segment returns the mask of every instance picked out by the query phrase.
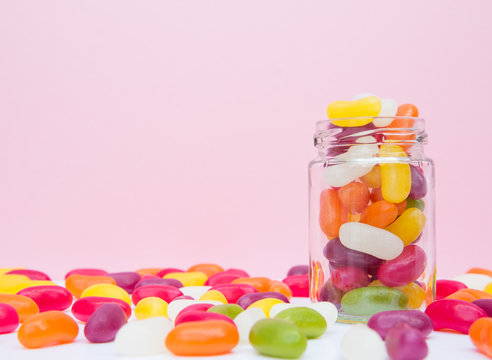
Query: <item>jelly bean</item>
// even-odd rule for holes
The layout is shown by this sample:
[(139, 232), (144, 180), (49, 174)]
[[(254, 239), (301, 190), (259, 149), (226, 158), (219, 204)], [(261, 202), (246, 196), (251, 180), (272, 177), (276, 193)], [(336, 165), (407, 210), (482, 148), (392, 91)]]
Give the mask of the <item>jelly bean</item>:
[(426, 196), (427, 190), (427, 185), (426, 180), (421, 169), (415, 166), (410, 166), (411, 174), (411, 191), (410, 189), (409, 197), (413, 199), (420, 199)]
[(7, 294), (14, 294), (18, 292), (19, 290), (17, 289), (19, 285), (29, 281), (31, 280), (28, 277), (24, 275), (11, 274), (9, 275), (0, 275), (0, 293)]
[(469, 329), (473, 322), (482, 317), (486, 317), (487, 315), (481, 308), (471, 303), (462, 300), (448, 299), (444, 299), (435, 301), (428, 305), (425, 312), (433, 321), (434, 330), (449, 329), (455, 330), (468, 335)]
[(136, 319), (141, 320), (157, 316), (168, 317), (167, 312), (168, 303), (160, 298), (156, 297), (146, 297), (139, 301), (135, 308), (135, 315)]
[(488, 275), (488, 276), (492, 277), (492, 270), (485, 269), (483, 268), (479, 268), (475, 267), (468, 270), (467, 273), (478, 274)]
[(485, 287), (484, 291), (490, 294), (492, 294), (492, 282), (490, 283)]
[(232, 282), (234, 280), (243, 277), (239, 275), (234, 273), (225, 272), (221, 272), (213, 275), (209, 277), (205, 283), (206, 286), (212, 286), (220, 284), (228, 284)]
[(405, 245), (408, 245), (415, 241), (421, 233), (424, 227), (426, 222), (426, 218), (422, 211), (417, 208), (409, 208), (396, 220), (390, 225), (385, 228), (386, 230), (391, 232), (399, 237), (403, 241)]
[(165, 341), (166, 337), (172, 329), (172, 324), (169, 320), (162, 317), (155, 317), (147, 319), (129, 322), (119, 329), (115, 339), (115, 346), (118, 353), (127, 356), (146, 356), (160, 354), (166, 352)]
[(201, 272), (176, 272), (174, 273), (169, 273), (163, 276), (164, 279), (174, 279), (178, 280), (185, 286), (203, 286), (208, 278), (207, 275)]
[(452, 280), (458, 281), (463, 283), (469, 288), (473, 289), (484, 290), (487, 285), (491, 282), (492, 282), (492, 277), (489, 276), (484, 274), (480, 274), (466, 273), (468, 274), (464, 274), (457, 276), (455, 276)]
[(163, 270), (162, 268), (142, 268), (135, 271), (142, 276), (142, 277), (146, 275), (153, 275), (155, 276)]
[(44, 273), (36, 270), (24, 269), (15, 269), (5, 273), (8, 275), (9, 274), (13, 274), (24, 275), (28, 277), (29, 279), (34, 280), (44, 280), (51, 281), (50, 277)]
[(307, 265), (297, 265), (290, 268), (287, 274), (287, 276), (296, 275), (302, 275), (309, 274), (309, 266)]
[(291, 290), (294, 297), (309, 297), (309, 275), (292, 275), (294, 276), (289, 276), (281, 281), (288, 285)]
[(347, 211), (343, 208), (340, 200), (336, 191), (331, 189), (326, 189), (322, 191), (320, 198), (320, 211), (319, 220), (321, 229), (329, 238), (338, 236), (338, 232), (340, 227), (343, 223), (347, 221)]
[[(425, 290), (421, 286), (414, 282), (413, 282), (404, 286), (394, 287), (403, 292), (407, 295), (408, 299), (408, 307), (414, 309), (420, 308), (424, 301), (426, 296)], [(370, 286), (384, 286), (379, 279), (371, 282)]]
[(272, 280), (269, 285), (268, 292), (276, 292), (280, 293), (284, 295), (290, 300), (292, 297), (292, 292), (289, 286), (286, 284), (280, 281), (274, 280)]
[(164, 285), (171, 286), (175, 287), (179, 289), (179, 288), (183, 287), (183, 285), (179, 280), (173, 279), (153, 278), (149, 279), (144, 279), (140, 281), (135, 285), (134, 290), (140, 287), (150, 285)]
[[(411, 104), (403, 104), (398, 107), (396, 115), (399, 116), (414, 117), (418, 117), (419, 113), (418, 109), (415, 105)], [(411, 127), (406, 125), (408, 123), (405, 119), (395, 119), (393, 123), (390, 125), (393, 127)], [(411, 126), (413, 126), (413, 122), (412, 121)], [(401, 125), (403, 122), (405, 125)]]
[(4, 334), (12, 332), (18, 327), (19, 323), (19, 317), (16, 310), (13, 306), (6, 304), (0, 303), (0, 334)]
[(425, 204), (423, 200), (421, 199), (416, 200), (411, 198), (407, 198), (406, 202), (407, 204), (406, 208), (408, 209), (411, 208), (416, 208), (422, 211), (424, 211), (425, 207)]
[(260, 300), (259, 300), (250, 305), (247, 309), (252, 308), (258, 308), (262, 310), (267, 318), (269, 317), (270, 310), (275, 304), (282, 303), (283, 301), (279, 299), (275, 298), (265, 298)]
[(168, 335), (165, 342), (167, 349), (175, 355), (182, 356), (203, 356), (218, 355), (228, 353), (238, 344), (239, 336), (236, 326), (228, 322), (220, 320), (212, 320), (208, 321), (203, 321), (183, 323), (173, 329)]
[(293, 307), (282, 311), (275, 315), (275, 319), (285, 320), (292, 323), (298, 327), (301, 331), (308, 339), (312, 339), (317, 338), (324, 334), (327, 328), (327, 323), (323, 316), (316, 311), (307, 307)]
[(156, 275), (148, 274), (143, 274), (145, 275), (141, 275), (141, 280), (156, 279), (161, 278), (157, 276)]
[(361, 177), (360, 176), (360, 180), (368, 186), (372, 188), (377, 188), (381, 187), (381, 174), (379, 165), (377, 165), (373, 167), (371, 171)]
[(473, 304), (481, 308), (486, 313), (488, 317), (492, 317), (492, 299), (480, 299), (472, 301), (472, 305)]
[(11, 268), (0, 268), (0, 275), (3, 275), (13, 270), (24, 269), (24, 268), (13, 267)]
[(133, 292), (132, 297), (132, 301), (135, 306), (142, 299), (148, 297), (159, 297), (165, 301), (169, 304), (174, 299), (183, 294), (180, 290), (172, 286), (162, 285), (149, 285), (140, 287)]
[(395, 204), (397, 208), (399, 216), (403, 214), (403, 213), (407, 208), (407, 200), (405, 200), (399, 203)]
[(384, 228), (391, 224), (398, 216), (398, 211), (397, 206), (393, 203), (382, 200), (373, 203), (366, 208), (362, 211), (360, 222), (376, 227), (380, 228)]
[(394, 119), (393, 116), (395, 116), (397, 112), (398, 107), (396, 101), (392, 99), (381, 99), (381, 108), (380, 112), (377, 117), (373, 121), (376, 127), (385, 127), (391, 124)]
[(256, 322), (252, 327), (249, 336), (249, 340), (254, 349), (259, 353), (263, 355), (282, 358), (298, 358), (303, 354), (307, 346), (307, 341), (305, 336), (298, 327), (288, 321), (277, 319), (263, 319)]
[(84, 290), (81, 295), (81, 298), (92, 296), (99, 297), (103, 297), (114, 298), (122, 300), (131, 305), (131, 300), (129, 295), (126, 291), (119, 287), (115, 285), (111, 284), (94, 284)]
[(446, 297), (446, 299), (457, 299), (466, 301), (471, 302), (480, 299), (492, 299), (492, 294), (487, 293), (487, 292), (475, 289), (461, 289)]
[(370, 198), (373, 203), (378, 201), (382, 201), (384, 200), (382, 194), (381, 188), (379, 187), (380, 188), (375, 188), (371, 190)]
[[(395, 203), (400, 203), (408, 197), (411, 189), (411, 175), (410, 166), (405, 163), (393, 161), (395, 162), (380, 162), (381, 176), (381, 189), (384, 200)], [(381, 145), (380, 152), (380, 158), (386, 158), (390, 157), (392, 158), (399, 157), (406, 158), (407, 156), (401, 147), (397, 145)]]
[[(192, 297), (194, 299), (198, 299), (204, 294), (212, 288), (211, 286), (189, 286), (185, 287), (181, 287), (180, 289), (183, 294), (183, 295), (187, 295)], [(169, 280), (171, 279), (166, 279)]]
[(335, 304), (339, 309), (340, 307), (341, 300), (344, 294), (342, 291), (333, 286), (333, 285), (330, 278), (321, 288), (320, 288), (318, 297), (319, 301), (328, 302)]
[(239, 284), (227, 284), (217, 285), (211, 288), (214, 290), (219, 290), (226, 298), (228, 303), (236, 303), (242, 296), (246, 294), (256, 293), (259, 291), (250, 284), (243, 283)]
[(204, 301), (208, 300), (217, 301), (223, 304), (227, 304), (228, 302), (226, 298), (220, 291), (216, 290), (209, 290), (199, 298), (199, 300)]
[(53, 345), (73, 342), (78, 334), (78, 326), (74, 319), (62, 312), (58, 311), (48, 311), (46, 312), (34, 315), (25, 320), (19, 329), (17, 336), (20, 343), (27, 348), (38, 348)]
[[(339, 127), (331, 123), (328, 126), (329, 129), (334, 129), (337, 131), (332, 131), (337, 143), (337, 146), (332, 146), (328, 148), (327, 156), (337, 156), (345, 153), (350, 150), (351, 146), (362, 141), (362, 143), (372, 143), (384, 140), (382, 134), (374, 134), (374, 129), (377, 129), (372, 122), (368, 124), (360, 127), (355, 127), (350, 128), (344, 127)], [(375, 136), (363, 136), (368, 134), (371, 134)]]
[(245, 271), (241, 269), (230, 268), (230, 269), (225, 270), (225, 272), (230, 273), (232, 273), (240, 276), (241, 277), (250, 277), (250, 275)]
[(29, 317), (38, 313), (39, 313), (39, 307), (32, 299), (25, 296), (12, 294), (0, 294), (0, 304), (7, 304), (13, 307), (16, 311), (18, 315), (20, 323)]
[(284, 295), (280, 293), (276, 292), (263, 292), (261, 293), (252, 293), (246, 294), (242, 296), (237, 300), (236, 304), (240, 306), (241, 308), (246, 309), (252, 304), (262, 299), (271, 298), (275, 298), (280, 300), (283, 302), (287, 303), (289, 302), (288, 298)]
[(467, 286), (463, 283), (458, 281), (450, 280), (437, 280), (436, 283), (436, 300), (439, 300), (444, 298), (454, 293), (459, 290), (467, 288)]
[(492, 358), (492, 318), (481, 318), (474, 322), (470, 328), (469, 336), (472, 342), (477, 349), (488, 356), (488, 357)]
[(49, 286), (57, 286), (57, 284), (52, 281), (42, 280), (31, 280), (29, 281), (20, 283), (10, 289), (14, 292), (17, 293), (24, 289), (32, 287)]
[(334, 286), (344, 292), (350, 291), (350, 290), (361, 287), (365, 287), (369, 285), (369, 278), (368, 273), (357, 267), (346, 266), (342, 266), (333, 270), (331, 273), (331, 280)]
[(188, 307), (198, 303), (198, 300), (180, 299), (178, 300), (176, 299), (168, 303), (167, 312), (168, 316), (171, 321), (174, 321), (175, 319), (181, 311)]
[(392, 287), (403, 286), (417, 279), (422, 274), (425, 269), (427, 262), (425, 251), (415, 245), (407, 245), (399, 256), (381, 265), (378, 272), (378, 278), (381, 282), (384, 285)]
[(386, 345), (387, 352), (391, 360), (422, 360), (428, 355), (428, 347), (425, 340), (425, 336), (419, 331), (405, 324), (399, 323), (391, 329), (389, 331), (386, 338)]
[(225, 321), (235, 325), (232, 319), (225, 315), (218, 313), (211, 312), (205, 311), (196, 311), (191, 310), (191, 311), (180, 312), (178, 316), (176, 317), (175, 322), (176, 326), (183, 323), (187, 322), (204, 321), (210, 321), (214, 320), (219, 321)]
[(364, 360), (368, 359), (375, 360), (382, 360), (386, 359), (386, 351), (384, 343), (377, 332), (364, 325), (357, 324), (350, 327), (350, 328), (344, 336), (341, 345), (341, 351), (345, 360)]
[(381, 264), (382, 264), (383, 260), (375, 257), (366, 253), (354, 250), (348, 248), (343, 245), (338, 238), (336, 238), (329, 241), (328, 242), (323, 251), (324, 256), (332, 263), (343, 264), (343, 265), (359, 267), (363, 269), (378, 269)]
[(233, 304), (225, 304), (215, 305), (210, 303), (202, 302), (196, 302), (196, 303), (189, 305), (181, 309), (177, 315), (173, 317), (173, 322), (176, 317), (185, 312), (190, 311), (207, 311), (211, 308), (215, 306), (224, 306), (235, 305)]
[(59, 286), (35, 286), (37, 287), (32, 287), (21, 290), (18, 295), (26, 296), (34, 300), (38, 306), (40, 312), (43, 312), (51, 310), (58, 310), (62, 311), (68, 308), (72, 305), (73, 298), (72, 294), (68, 290), (63, 287)]
[(89, 318), (97, 309), (103, 305), (108, 303), (112, 303), (116, 304), (121, 307), (125, 314), (127, 318), (130, 318), (132, 311), (130, 305), (126, 302), (122, 300), (106, 297), (84, 297), (84, 298), (76, 300), (71, 307), (71, 311), (74, 317), (80, 321), (86, 322)]
[(92, 276), (105, 276), (107, 273), (107, 271), (101, 269), (85, 268), (80, 268), (78, 269), (74, 269), (70, 271), (66, 274), (64, 278), (65, 280), (70, 276), (75, 274), (79, 275)]
[(213, 306), (206, 310), (207, 312), (218, 313), (226, 316), (233, 320), (234, 320), (237, 315), (244, 311), (243, 308), (238, 305), (234, 304), (226, 304), (222, 305), (217, 305)]
[(198, 264), (191, 267), (186, 271), (191, 272), (200, 272), (204, 273), (209, 277), (217, 273), (225, 271), (224, 270), (221, 266), (214, 264)]
[(240, 339), (239, 342), (243, 344), (249, 344), (249, 334), (251, 329), (256, 322), (262, 319), (265, 319), (265, 314), (261, 309), (257, 308), (250, 308), (245, 310), (239, 314), (235, 317), (234, 322), (237, 327)]
[(357, 182), (352, 182), (348, 184), (341, 187), (338, 191), (338, 195), (340, 199), (343, 208), (344, 208), (353, 214), (357, 214), (362, 212), (367, 206), (369, 202), (370, 198), (370, 194), (368, 186), (366, 184)]
[(300, 307), (307, 307), (319, 313), (325, 320), (328, 328), (335, 323), (337, 319), (338, 315), (338, 311), (335, 305), (329, 302), (323, 301), (321, 302), (313, 303), (305, 305), (300, 304), (284, 303), (280, 303), (273, 306), (270, 310), (270, 317), (274, 318), (278, 314), (283, 311), (287, 309), (295, 308)]
[(84, 328), (84, 335), (91, 343), (103, 343), (113, 341), (115, 338), (117, 333), (121, 327), (127, 323), (127, 317), (121, 307), (114, 303), (107, 303), (99, 307), (89, 318)]
[(183, 272), (185, 271), (180, 269), (174, 268), (165, 268), (161, 270), (155, 274), (157, 277), (161, 278), (168, 274), (168, 273), (172, 273)]
[(403, 104), (398, 107), (396, 116), (397, 116), (389, 126), (389, 128), (402, 128), (402, 130), (398, 130), (388, 131), (385, 135), (385, 139), (390, 141), (394, 141), (401, 142), (415, 139), (415, 133), (410, 130), (406, 130), (413, 127), (415, 120), (411, 117), (418, 117), (418, 110), (416, 106), (412, 104)]
[(92, 276), (86, 275), (72, 274), (67, 277), (65, 281), (65, 287), (72, 293), (74, 297), (79, 298), (84, 290), (91, 286), (95, 284), (112, 284), (116, 285), (116, 281), (112, 278), (108, 276)]
[(192, 297), (187, 295), (182, 295), (177, 297), (173, 300), (181, 299), (179, 300), (183, 299), (194, 300), (196, 299)]
[(408, 298), (406, 294), (397, 289), (385, 287), (365, 287), (355, 289), (348, 292), (342, 297), (341, 304), (343, 311), (348, 314), (364, 316), (373, 315), (381, 311), (398, 310), (402, 310), (406, 309), (408, 302)]
[(425, 338), (433, 331), (433, 324), (431, 319), (423, 312), (416, 310), (403, 310), (399, 311), (383, 311), (372, 316), (369, 320), (367, 324), (370, 328), (376, 331), (384, 341), (389, 330), (399, 323), (403, 323), (419, 331)]
[(390, 260), (399, 256), (403, 252), (404, 245), (401, 239), (397, 236), (389, 231), (361, 223), (353, 222), (343, 224), (340, 228), (340, 241), (345, 247), (374, 256), (381, 259)]
[(376, 96), (369, 96), (358, 100), (350, 101), (335, 101), (329, 104), (327, 111), (329, 119), (341, 119), (339, 120), (331, 120), (334, 125), (346, 127), (354, 127), (363, 126), (373, 121), (373, 117), (377, 117), (381, 110), (381, 100)]
[(115, 280), (117, 286), (119, 286), (130, 294), (132, 294), (136, 285), (141, 279), (141, 275), (135, 272), (119, 272), (115, 273), (108, 273), (107, 275)]
[(271, 281), (269, 278), (263, 277), (242, 277), (244, 278), (239, 278), (232, 281), (231, 284), (247, 284), (252, 286), (257, 290), (260, 292), (268, 291), (269, 285)]

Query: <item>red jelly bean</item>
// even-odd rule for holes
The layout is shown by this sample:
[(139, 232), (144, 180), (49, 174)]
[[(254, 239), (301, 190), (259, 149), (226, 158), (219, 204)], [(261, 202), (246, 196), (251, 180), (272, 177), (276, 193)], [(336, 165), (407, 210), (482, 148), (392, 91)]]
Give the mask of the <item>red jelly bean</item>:
[(77, 269), (74, 269), (68, 272), (65, 276), (65, 280), (71, 275), (76, 274), (80, 275), (97, 276), (103, 276), (107, 274), (107, 271), (101, 269), (85, 268), (81, 268)]
[(114, 279), (116, 283), (116, 285), (122, 288), (127, 292), (130, 294), (132, 294), (134, 290), (135, 286), (141, 279), (141, 275), (135, 272), (119, 272), (115, 273), (109, 273), (106, 275)]
[(53, 310), (57, 310), (62, 311), (70, 307), (72, 303), (73, 299), (72, 293), (64, 287), (52, 285), (53, 286), (48, 285), (46, 286), (38, 286), (26, 288), (22, 290), (17, 293), (19, 295), (26, 296), (30, 298), (35, 301), (39, 308), (39, 311), (42, 312)]
[(222, 293), (230, 304), (236, 303), (240, 297), (246, 294), (259, 292), (256, 288), (251, 285), (247, 284), (220, 284), (212, 287), (210, 290), (216, 290)]
[(100, 297), (84, 297), (74, 302), (71, 309), (73, 315), (77, 319), (85, 323), (93, 313), (100, 307), (105, 304), (110, 303), (118, 304), (125, 313), (127, 318), (130, 318), (132, 311), (130, 305), (124, 301), (119, 299), (114, 298)]
[(240, 269), (231, 268), (224, 271), (228, 273), (233, 273), (238, 275), (242, 277), (249, 277), (250, 275), (245, 271), (241, 269)]
[(161, 278), (167, 274), (170, 273), (180, 272), (184, 272), (185, 271), (180, 269), (174, 268), (164, 268), (155, 274), (156, 276)]
[(166, 285), (148, 285), (140, 287), (133, 292), (132, 297), (132, 301), (134, 305), (137, 305), (140, 300), (147, 297), (158, 297), (169, 303), (177, 297), (184, 295), (181, 291), (175, 287)]
[(434, 330), (449, 329), (455, 330), (464, 334), (468, 334), (470, 326), (478, 319), (488, 315), (479, 307), (471, 303), (462, 300), (448, 299), (441, 300), (438, 300), (430, 304), (424, 312), (430, 317), (433, 322)]
[(5, 274), (13, 274), (24, 275), (28, 277), (29, 279), (34, 280), (44, 280), (51, 281), (50, 277), (44, 273), (36, 270), (24, 269), (16, 269), (8, 272)]
[(16, 329), (19, 324), (19, 317), (14, 307), (7, 304), (0, 303), (0, 334), (4, 334), (12, 332)]
[(203, 311), (205, 312), (210, 308), (214, 306), (213, 304), (205, 303), (196, 303), (198, 304), (193, 304), (186, 307), (179, 312), (177, 317), (181, 314), (186, 312), (189, 311)]
[(213, 275), (208, 278), (204, 285), (207, 286), (213, 286), (221, 284), (228, 284), (232, 282), (234, 280), (242, 277), (242, 275), (239, 275), (235, 273), (225, 271), (223, 272), (217, 273)]
[(468, 287), (463, 283), (458, 281), (450, 280), (437, 280), (436, 283), (436, 300), (440, 300), (462, 289), (466, 289)]
[(292, 292), (292, 296), (297, 297), (309, 297), (309, 275), (297, 275), (289, 276), (281, 281), (289, 286)]
[(404, 286), (417, 279), (422, 274), (425, 269), (426, 263), (427, 261), (425, 253), (421, 248), (415, 245), (407, 245), (399, 256), (382, 264), (378, 271), (378, 278), (381, 282), (384, 285), (392, 287)]
[(370, 281), (367, 272), (357, 267), (346, 266), (342, 266), (334, 269), (331, 273), (331, 280), (334, 286), (344, 292), (348, 292), (349, 291), (360, 287), (364, 287), (368, 286)]
[(235, 325), (234, 321), (229, 317), (222, 314), (204, 311), (188, 311), (184, 312), (180, 312), (174, 321), (176, 326), (182, 323), (188, 322), (199, 321), (204, 321), (217, 320), (230, 322), (230, 323)]
[(275, 298), (280, 300), (286, 303), (289, 303), (289, 300), (285, 295), (278, 292), (262, 292), (260, 293), (254, 293), (246, 294), (242, 296), (237, 300), (236, 304), (240, 306), (244, 309), (247, 309), (249, 306), (257, 301), (268, 298)]

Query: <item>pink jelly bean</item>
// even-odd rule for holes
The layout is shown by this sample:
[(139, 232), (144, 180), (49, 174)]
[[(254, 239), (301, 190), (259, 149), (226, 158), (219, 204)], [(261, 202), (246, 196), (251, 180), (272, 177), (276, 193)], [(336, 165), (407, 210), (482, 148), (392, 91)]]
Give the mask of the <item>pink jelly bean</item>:
[(447, 329), (451, 329), (466, 334), (468, 334), (470, 326), (478, 319), (482, 317), (486, 317), (488, 315), (481, 308), (471, 303), (462, 300), (450, 299), (443, 299), (435, 301), (428, 306), (425, 312), (431, 319), (433, 322), (434, 330)]
[(422, 360), (428, 355), (428, 347), (426, 343), (425, 336), (418, 330), (403, 323), (399, 323), (389, 330), (387, 334), (385, 343), (388, 355), (391, 360)]
[(182, 323), (189, 322), (197, 321), (218, 320), (226, 321), (231, 323), (235, 325), (234, 321), (229, 317), (219, 313), (206, 312), (202, 311), (188, 311), (186, 312), (182, 312), (176, 317), (175, 322), (176, 326)]
[(411, 188), (410, 192), (409, 197), (413, 199), (420, 199), (426, 196), (427, 190), (427, 185), (426, 180), (421, 169), (415, 166), (410, 165), (411, 175)]
[(15, 331), (19, 324), (19, 318), (16, 310), (11, 305), (0, 303), (0, 334), (4, 334), (9, 333)]
[(53, 310), (57, 310), (62, 311), (70, 307), (73, 300), (73, 296), (71, 292), (65, 288), (60, 286), (52, 285), (48, 285), (44, 286), (38, 286), (26, 288), (18, 292), (17, 295), (22, 295), (31, 298), (38, 306), (40, 312), (43, 312)]
[(137, 305), (140, 300), (147, 297), (158, 297), (169, 303), (174, 299), (179, 296), (184, 295), (181, 291), (175, 287), (166, 285), (146, 285), (148, 286), (143, 286), (136, 289), (135, 290), (132, 295), (132, 301), (134, 305)]
[(50, 277), (46, 274), (42, 272), (36, 270), (24, 269), (16, 269), (8, 272), (5, 274), (14, 274), (27, 276), (29, 279), (34, 280), (42, 280), (51, 281)]
[(378, 278), (382, 284), (391, 287), (404, 286), (417, 279), (424, 272), (427, 261), (425, 252), (418, 245), (407, 245), (399, 256), (382, 264), (378, 271)]
[(119, 329), (127, 323), (127, 317), (121, 307), (114, 303), (107, 303), (98, 308), (89, 318), (84, 328), (84, 334), (89, 341), (95, 343), (102, 343), (109, 342), (114, 340)]
[(75, 318), (85, 323), (93, 313), (100, 307), (105, 304), (112, 303), (118, 305), (124, 312), (127, 318), (130, 318), (132, 311), (130, 305), (126, 302), (122, 300), (114, 298), (100, 297), (86, 297), (76, 300), (72, 306), (71, 311)]
[(288, 299), (285, 295), (278, 292), (260, 292), (258, 293), (254, 293), (246, 294), (242, 296), (237, 300), (236, 304), (240, 306), (244, 309), (247, 309), (250, 305), (259, 300), (261, 300), (267, 298), (275, 298), (280, 300), (286, 303), (290, 303)]
[(166, 274), (171, 273), (179, 272), (183, 272), (185, 271), (180, 269), (174, 268), (165, 268), (156, 273), (156, 276), (160, 278), (161, 278), (165, 276)]
[(450, 295), (462, 289), (466, 289), (468, 287), (463, 283), (458, 281), (450, 280), (437, 280), (436, 283), (436, 300), (440, 300), (445, 298)]
[(218, 284), (220, 285), (213, 286), (210, 290), (216, 290), (220, 292), (224, 295), (227, 300), (229, 304), (236, 303), (240, 297), (246, 294), (259, 292), (252, 285), (246, 284)]
[(233, 273), (240, 276), (241, 277), (250, 277), (250, 275), (245, 271), (241, 269), (230, 268), (230, 269), (225, 270), (225, 272), (232, 273)]
[(479, 307), (483, 310), (484, 310), (488, 317), (492, 317), (492, 299), (480, 299), (472, 301), (472, 305), (473, 304)]
[(156, 279), (161, 278), (155, 275), (149, 274), (148, 274), (144, 274), (141, 278), (141, 280)]
[(182, 295), (180, 296), (179, 296), (173, 299), (173, 301), (176, 300), (185, 300), (183, 299), (191, 300), (195, 300), (192, 296), (186, 295)]
[(135, 286), (141, 279), (141, 275), (136, 272), (118, 272), (116, 273), (109, 273), (105, 276), (108, 276), (112, 278), (116, 281), (116, 285), (122, 288), (130, 294), (132, 294), (134, 290)]
[(224, 271), (225, 272), (221, 272), (214, 274), (208, 278), (206, 282), (205, 281), (205, 286), (213, 286), (221, 284), (228, 284), (232, 282), (234, 280), (243, 277), (237, 274)]
[(181, 310), (178, 314), (178, 316), (183, 313), (189, 311), (206, 311), (210, 308), (214, 306), (213, 304), (205, 303), (197, 303), (188, 306)]
[(297, 275), (289, 276), (281, 281), (289, 286), (292, 292), (292, 296), (297, 297), (309, 297), (309, 274), (303, 275)]
[(368, 273), (363, 270), (357, 267), (346, 266), (342, 266), (335, 269), (331, 272), (331, 280), (334, 286), (342, 291), (347, 292), (356, 288), (368, 286), (370, 282)]
[(74, 269), (70, 271), (65, 275), (65, 280), (69, 276), (73, 274), (85, 275), (94, 276), (103, 276), (107, 274), (107, 271), (101, 269), (87, 268), (77, 268), (79, 269)]
[(138, 282), (135, 287), (134, 290), (135, 290), (143, 286), (152, 285), (163, 285), (176, 287), (178, 289), (184, 286), (183, 285), (180, 280), (173, 279), (153, 278), (151, 279), (144, 279)]
[(309, 273), (309, 266), (307, 265), (297, 265), (290, 268), (287, 274), (287, 276), (298, 275), (304, 275)]
[(376, 314), (371, 317), (368, 322), (367, 325), (378, 333), (384, 341), (389, 330), (399, 323), (403, 323), (421, 332), (424, 337), (428, 336), (433, 331), (433, 323), (429, 316), (422, 312), (417, 310), (397, 310), (393, 311), (384, 311)]

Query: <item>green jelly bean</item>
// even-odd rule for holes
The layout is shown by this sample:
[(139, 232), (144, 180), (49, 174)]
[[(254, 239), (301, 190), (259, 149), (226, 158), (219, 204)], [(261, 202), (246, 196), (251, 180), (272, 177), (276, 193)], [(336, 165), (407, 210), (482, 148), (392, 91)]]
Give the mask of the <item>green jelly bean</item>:
[(423, 200), (421, 199), (417, 199), (417, 200), (409, 198), (407, 198), (407, 209), (410, 208), (417, 208), (422, 211), (424, 210), (425, 206), (425, 204)]
[(402, 310), (406, 309), (408, 302), (408, 298), (406, 294), (401, 291), (394, 288), (379, 286), (375, 286), (371, 287), (363, 287), (351, 290), (342, 297), (341, 303), (343, 311), (348, 314), (355, 315), (366, 316), (373, 315), (381, 311), (398, 310)]
[(298, 358), (303, 354), (307, 346), (307, 341), (306, 337), (297, 326), (287, 321), (278, 319), (263, 319), (256, 322), (251, 329), (249, 336), (250, 343), (258, 353), (268, 356), (284, 358)]
[(213, 306), (206, 311), (208, 312), (219, 313), (229, 317), (229, 318), (234, 319), (235, 319), (238, 314), (244, 311), (243, 308), (236, 304), (223, 304), (221, 305), (217, 305)]
[(288, 321), (292, 323), (298, 327), (301, 331), (308, 339), (312, 339), (317, 338), (324, 334), (327, 328), (327, 324), (325, 318), (321, 314), (314, 310), (306, 307), (296, 307), (288, 309), (282, 311), (275, 316), (275, 319), (279, 319)]

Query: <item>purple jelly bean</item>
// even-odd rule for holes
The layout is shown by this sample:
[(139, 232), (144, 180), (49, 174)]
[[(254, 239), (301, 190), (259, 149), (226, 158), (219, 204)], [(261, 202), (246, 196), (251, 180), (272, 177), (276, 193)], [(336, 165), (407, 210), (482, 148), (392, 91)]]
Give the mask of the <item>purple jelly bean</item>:
[(376, 314), (371, 317), (367, 325), (374, 330), (381, 336), (383, 340), (385, 339), (389, 330), (399, 323), (403, 323), (421, 332), (424, 337), (428, 336), (433, 331), (433, 323), (429, 316), (422, 312), (417, 310), (397, 310), (393, 311), (384, 311)]
[(278, 292), (259, 292), (257, 293), (249, 293), (242, 296), (237, 300), (236, 304), (240, 306), (244, 309), (248, 308), (250, 305), (259, 300), (267, 298), (275, 298), (280, 300), (286, 303), (290, 303), (289, 302), (288, 298), (284, 295)]
[(331, 281), (332, 280), (329, 280), (320, 288), (318, 297), (319, 301), (327, 301), (333, 303), (339, 310), (341, 307), (341, 300), (344, 294), (344, 292), (336, 288)]
[(143, 286), (152, 285), (163, 285), (172, 286), (178, 288), (184, 287), (183, 286), (183, 285), (179, 280), (173, 279), (152, 278), (148, 279), (144, 279), (140, 281), (136, 284), (135, 289), (136, 289)]
[(358, 267), (362, 269), (367, 269), (369, 273), (371, 269), (379, 267), (383, 262), (383, 260), (368, 254), (354, 250), (348, 248), (343, 245), (338, 238), (330, 240), (324, 248), (323, 253), (326, 258), (331, 262), (340, 266), (353, 266)]
[[(349, 149), (351, 145), (355, 144), (357, 139), (364, 136), (372, 136), (376, 138), (376, 142), (381, 142), (384, 136), (380, 133), (376, 133), (376, 128), (372, 122), (366, 125), (355, 127), (340, 127), (330, 123), (328, 127), (330, 130), (334, 129), (338, 129), (337, 133), (333, 135), (340, 145), (338, 146), (331, 146), (328, 150), (328, 156), (334, 156), (339, 155), (345, 152)], [(345, 144), (347, 146), (341, 146)]]
[(136, 272), (118, 272), (114, 273), (109, 273), (106, 275), (112, 278), (116, 281), (116, 285), (122, 288), (130, 294), (134, 291), (135, 286), (141, 279), (141, 275)]
[(472, 301), (473, 304), (481, 308), (486, 313), (488, 317), (492, 317), (492, 299), (480, 299)]
[(390, 360), (420, 360), (425, 358), (428, 353), (428, 347), (426, 343), (425, 336), (418, 330), (409, 326), (404, 323), (399, 323), (388, 331), (386, 339), (386, 347)]
[(422, 171), (418, 167), (414, 166), (410, 166), (411, 174), (411, 189), (409, 197), (416, 200), (425, 197), (427, 190), (427, 183)]
[(84, 334), (89, 341), (95, 343), (102, 343), (109, 342), (114, 340), (119, 329), (128, 322), (125, 313), (119, 305), (114, 303), (108, 303), (99, 307), (88, 319), (84, 329)]
[(307, 265), (297, 265), (290, 268), (287, 274), (287, 276), (296, 275), (304, 275), (309, 273), (309, 266)]

